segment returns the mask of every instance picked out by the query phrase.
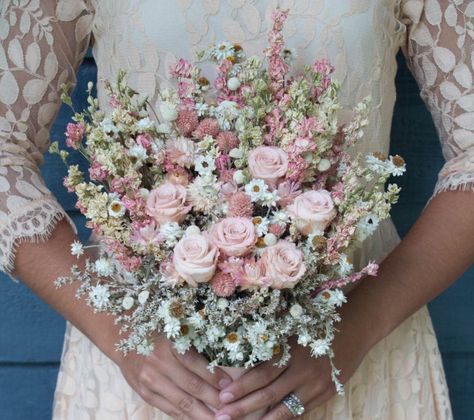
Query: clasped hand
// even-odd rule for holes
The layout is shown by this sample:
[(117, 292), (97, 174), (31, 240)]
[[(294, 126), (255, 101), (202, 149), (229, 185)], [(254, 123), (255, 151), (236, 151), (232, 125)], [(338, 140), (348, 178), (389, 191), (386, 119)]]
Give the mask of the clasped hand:
[[(289, 363), (281, 368), (276, 367), (273, 361), (260, 364), (233, 382), (224, 371), (216, 368), (214, 374), (207, 369), (208, 361), (194, 350), (190, 350), (184, 355), (178, 355), (170, 341), (162, 336), (157, 339), (155, 352), (150, 356), (130, 355), (122, 359), (119, 365), (127, 381), (146, 402), (174, 418), (203, 420), (208, 419), (225, 420), (238, 419), (263, 408), (269, 409), (262, 420), (275, 420), (290, 419), (294, 417), (280, 401), (290, 393), (295, 393), (303, 403), (307, 412), (321, 405), (337, 393), (331, 378), (331, 366), (327, 357), (313, 358), (308, 348), (293, 344)], [(345, 334), (339, 334), (335, 339), (333, 347), (336, 355), (335, 364), (342, 372), (340, 379), (343, 383), (351, 377), (369, 348), (363, 340), (353, 340)]]

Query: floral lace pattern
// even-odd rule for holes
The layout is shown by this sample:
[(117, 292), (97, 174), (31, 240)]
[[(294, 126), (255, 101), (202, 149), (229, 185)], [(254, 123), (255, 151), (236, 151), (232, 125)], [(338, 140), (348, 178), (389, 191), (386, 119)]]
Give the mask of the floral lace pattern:
[(58, 220), (65, 216), (65, 212), (45, 186), (37, 166), (42, 160), (49, 141), (49, 131), (60, 105), (59, 88), (62, 83), (75, 80), (75, 72), (81, 61), (89, 43), (92, 18), (84, 3), (64, 0), (57, 2), (33, 0), (14, 0), (3, 2), (0, 18), (0, 244), (0, 268), (6, 271), (13, 270), (15, 245), (22, 240), (46, 240)]
[[(395, 98), (396, 53), (401, 46), (420, 86), (423, 98), (432, 113), (447, 162), (440, 174), (435, 193), (451, 189), (474, 189), (474, 96), (473, 85), (474, 63), (474, 4), (468, 0), (354, 0), (339, 2), (324, 0), (183, 0), (158, 3), (154, 0), (5, 0), (0, 8), (0, 269), (13, 269), (15, 243), (22, 240), (47, 238), (55, 223), (65, 213), (44, 185), (37, 167), (48, 144), (49, 129), (59, 108), (59, 87), (62, 82), (75, 82), (75, 73), (93, 34), (95, 40), (94, 51), (100, 78), (114, 78), (119, 69), (128, 70), (130, 85), (154, 97), (157, 86), (167, 84), (167, 69), (177, 56), (192, 56), (192, 52), (220, 39), (241, 42), (250, 53), (261, 51), (271, 11), (278, 5), (293, 10), (285, 32), (290, 44), (295, 48), (301, 65), (311, 56), (326, 57), (337, 66), (337, 76), (342, 82), (343, 103), (350, 106), (370, 93), (373, 100), (373, 109), (365, 141), (360, 144), (361, 152), (378, 151), (388, 153), (391, 120)], [(436, 341), (426, 310), (422, 310), (371, 351), (348, 385), (346, 397), (332, 401), (307, 417), (331, 419), (362, 418), (415, 419), (451, 419), (446, 385)], [(143, 403), (122, 379), (116, 367), (77, 331), (72, 328), (66, 342), (56, 401), (56, 419), (116, 418), (117, 413), (126, 412), (126, 417), (137, 419), (161, 419), (167, 417)], [(386, 229), (366, 248), (388, 252), (399, 239), (393, 229)], [(105, 107), (103, 90), (99, 88), (99, 99)], [(175, 28), (185, 28), (178, 37)]]
[(410, 0), (402, 3), (400, 20), (405, 23), (408, 29), (406, 42), (403, 47), (409, 63), (421, 89), (421, 95), (432, 114), (441, 142), (444, 155), (447, 161), (440, 173), (435, 193), (451, 189), (474, 190), (474, 86), (473, 82), (474, 72), (474, 4), (467, 0), (440, 1), (436, 0)]

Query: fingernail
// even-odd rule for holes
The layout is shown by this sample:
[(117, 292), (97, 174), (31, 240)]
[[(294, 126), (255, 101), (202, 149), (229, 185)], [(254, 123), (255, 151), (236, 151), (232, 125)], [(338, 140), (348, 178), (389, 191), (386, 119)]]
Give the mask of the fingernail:
[(227, 378), (224, 378), (219, 381), (219, 387), (222, 389), (226, 388), (226, 387), (232, 383), (232, 381), (231, 380)]
[(216, 420), (231, 420), (231, 417), (228, 415), (226, 414), (216, 415)]
[(221, 394), (220, 392), (219, 398), (222, 403), (227, 403), (233, 400), (234, 399), (234, 395), (232, 393), (228, 392), (222, 392)]

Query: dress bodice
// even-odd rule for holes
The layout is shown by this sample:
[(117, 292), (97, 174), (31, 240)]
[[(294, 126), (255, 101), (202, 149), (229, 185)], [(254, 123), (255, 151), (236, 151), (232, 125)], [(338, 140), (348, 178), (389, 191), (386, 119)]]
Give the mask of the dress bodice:
[[(287, 45), (297, 53), (296, 71), (317, 58), (327, 58), (336, 66), (336, 76), (342, 83), (341, 100), (348, 108), (368, 95), (372, 96), (372, 109), (365, 137), (358, 147), (361, 152), (379, 151), (387, 154), (395, 95), (396, 53), (402, 48), (421, 90), (421, 94), (433, 116), (447, 161), (440, 174), (436, 192), (452, 189), (474, 189), (474, 4), (469, 0), (181, 0), (174, 1), (138, 0), (7, 0), (0, 4), (0, 268), (9, 271), (13, 268), (15, 245), (22, 240), (38, 240), (47, 238), (57, 221), (65, 216), (65, 212), (45, 186), (37, 168), (49, 143), (49, 130), (60, 107), (60, 86), (66, 82), (74, 83), (76, 71), (92, 39), (99, 78), (113, 80), (119, 69), (127, 70), (129, 84), (155, 100), (158, 87), (168, 84), (168, 67), (179, 57), (192, 59), (196, 51), (222, 39), (240, 43), (248, 54), (260, 54), (266, 43), (270, 14), (277, 6), (291, 9), (285, 32)], [(104, 92), (99, 83), (98, 95), (102, 106), (106, 106)], [(212, 68), (204, 64), (204, 70), (212, 79)]]
[[(241, 44), (248, 55), (262, 55), (266, 45), (271, 12), (278, 6), (290, 9), (290, 15), (284, 29), (287, 46), (296, 51), (295, 72), (301, 71), (304, 65), (312, 63), (317, 58), (327, 58), (336, 68), (335, 76), (342, 84), (341, 98), (344, 105), (349, 106), (354, 105), (369, 94), (373, 100), (373, 109), (364, 143), (359, 146), (364, 152), (376, 150), (387, 153), (389, 144), (389, 137), (395, 94), (396, 55), (402, 40), (403, 26), (399, 20), (399, 1), (389, 0), (342, 1), (282, 1), (222, 0), (161, 2), (159, 9), (154, 0), (146, 0), (138, 2), (107, 0), (101, 1), (95, 5), (94, 30), (95, 43), (94, 52), (98, 66), (99, 78), (113, 79), (118, 69), (125, 69), (129, 75), (129, 83), (139, 91), (155, 96), (158, 86), (168, 83), (168, 69), (173, 62), (182, 57), (192, 60), (197, 52), (214, 43), (226, 40)], [(204, 73), (212, 79), (214, 68), (203, 62)], [(106, 103), (103, 92), (99, 92), (102, 103)]]

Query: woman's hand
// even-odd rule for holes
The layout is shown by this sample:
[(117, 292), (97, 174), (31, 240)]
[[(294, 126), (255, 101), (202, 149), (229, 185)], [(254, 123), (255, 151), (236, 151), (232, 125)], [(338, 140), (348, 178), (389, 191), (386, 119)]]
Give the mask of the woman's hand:
[[(302, 402), (307, 413), (321, 405), (337, 393), (331, 377), (331, 366), (328, 357), (315, 358), (311, 356), (309, 348), (293, 343), (291, 353), (292, 357), (287, 365), (283, 368), (275, 367), (273, 361), (267, 362), (257, 366), (241, 377), (233, 382), (220, 393), (221, 402), (227, 405), (217, 412), (215, 419), (221, 420), (239, 419), (248, 414), (265, 407), (271, 407), (263, 419), (268, 420), (290, 419), (294, 417), (285, 405), (280, 402), (287, 394), (294, 393)], [(349, 318), (352, 324), (349, 328), (347, 321), (343, 323), (345, 328), (335, 338), (333, 344), (335, 355), (334, 365), (342, 371), (339, 379), (342, 383), (346, 382), (353, 374), (366, 354), (377, 340), (374, 331), (355, 322), (354, 318)]]
[(157, 408), (176, 419), (196, 419), (201, 420), (214, 418), (214, 413), (208, 406), (218, 409), (222, 406), (219, 400), (219, 391), (231, 383), (231, 379), (220, 369), (216, 369), (213, 375), (207, 368), (209, 362), (194, 350), (190, 350), (184, 355), (177, 354), (171, 342), (161, 335), (155, 342), (155, 350), (151, 356), (142, 356), (135, 354), (130, 354), (120, 359), (118, 363), (124, 376), (133, 389), (149, 404)]

